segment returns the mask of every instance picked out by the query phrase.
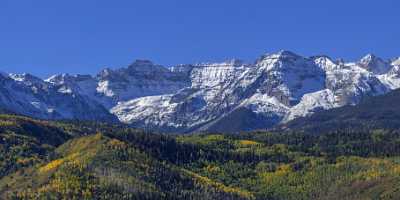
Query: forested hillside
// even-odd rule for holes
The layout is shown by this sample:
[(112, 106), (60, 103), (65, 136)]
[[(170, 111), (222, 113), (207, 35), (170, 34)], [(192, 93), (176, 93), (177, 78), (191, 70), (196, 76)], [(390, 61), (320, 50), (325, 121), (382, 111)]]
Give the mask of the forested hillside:
[(308, 134), (300, 132), (270, 133), (266, 131), (232, 135), (223, 134), (165, 135), (148, 133), (126, 127), (103, 124), (41, 121), (19, 116), (0, 115), (0, 189), (1, 199), (400, 199), (400, 131), (395, 129), (373, 129), (366, 131), (345, 130), (320, 134)]

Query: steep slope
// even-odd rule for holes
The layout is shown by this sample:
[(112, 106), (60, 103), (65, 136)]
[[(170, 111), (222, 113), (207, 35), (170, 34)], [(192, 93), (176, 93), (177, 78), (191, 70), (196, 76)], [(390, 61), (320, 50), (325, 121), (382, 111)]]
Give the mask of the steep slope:
[(106, 69), (99, 73), (96, 78), (98, 82), (96, 90), (99, 94), (112, 98), (114, 102), (131, 100), (139, 97), (150, 96), (174, 93), (183, 88), (189, 85), (189, 80), (187, 72), (183, 71), (172, 71), (162, 66), (153, 64), (151, 61), (145, 60), (137, 60), (127, 67), (116, 70)]
[(316, 112), (346, 105), (353, 105), (357, 104), (365, 98), (384, 94), (390, 91), (390, 88), (381, 81), (379, 77), (372, 72), (365, 69), (359, 64), (355, 63), (351, 63), (333, 62), (329, 57), (324, 56), (314, 57), (314, 62), (326, 72), (325, 89), (314, 93), (305, 94), (299, 104), (293, 106), (288, 114), (282, 122), (286, 122), (294, 119), (298, 117), (307, 116)]
[(368, 54), (360, 60), (359, 65), (363, 68), (374, 73), (375, 74), (384, 74), (388, 72), (391, 68), (390, 64), (387, 62), (386, 62), (380, 58), (372, 54)]
[[(208, 130), (208, 126), (221, 118), (227, 115), (237, 108), (242, 107), (246, 107), (253, 112), (261, 114), (265, 114), (263, 122), (268, 126), (272, 124), (269, 120), (268, 113), (275, 112), (271, 108), (279, 110), (296, 103), (302, 95), (308, 92), (317, 91), (324, 87), (324, 76), (323, 71), (311, 61), (296, 55), (290, 52), (282, 51), (283, 52), (266, 56), (260, 60), (254, 65), (246, 65), (236, 61), (226, 63), (194, 66), (192, 70), (191, 77), (192, 83), (191, 87), (180, 90), (177, 94), (154, 98), (164, 99), (160, 103), (151, 104), (152, 109), (158, 112), (148, 112), (148, 118), (154, 118), (151, 120), (138, 119), (151, 126), (162, 124), (172, 124), (175, 128), (183, 130)], [(131, 123), (139, 120), (132, 116), (139, 112), (134, 108), (143, 109), (139, 105), (146, 103), (138, 103), (149, 101), (147, 97), (142, 98), (118, 105), (111, 110), (124, 122)], [(275, 121), (279, 121), (283, 117), (284, 111), (280, 113), (276, 112)]]
[(81, 95), (67, 88), (50, 84), (40, 79), (28, 74), (17, 75), (13, 74), (9, 76), (0, 75), (0, 108), (19, 114), (45, 119), (78, 119), (85, 120), (116, 121), (115, 116), (111, 115), (103, 106), (95, 101), (92, 101), (89, 97)]
[(172, 71), (162, 66), (153, 64), (152, 62), (145, 60), (137, 60), (126, 68), (122, 68), (114, 70), (110, 69), (104, 69), (94, 77), (87, 75), (80, 75), (72, 76), (67, 74), (55, 75), (46, 80), (48, 82), (58, 87), (60, 91), (77, 94), (88, 97), (88, 98), (101, 104), (108, 109), (112, 107), (118, 102), (131, 100), (140, 97), (174, 93), (183, 88), (189, 85), (189, 80), (187, 72), (176, 70), (177, 71)]
[(400, 58), (393, 60), (391, 64), (393, 66), (391, 70), (387, 73), (379, 76), (378, 77), (382, 83), (386, 84), (389, 88), (393, 89), (400, 88)]
[(10, 115), (0, 115), (0, 178), (12, 173), (24, 167), (28, 167), (43, 162), (52, 151), (58, 146), (62, 144), (69, 139), (80, 134), (79, 132), (74, 132), (74, 127), (67, 124), (36, 120), (25, 117)]
[[(369, 55), (356, 63), (333, 62), (329, 57), (321, 56), (305, 58), (288, 51), (282, 51), (277, 53), (263, 56), (254, 65), (246, 64), (234, 60), (230, 62), (215, 64), (184, 66), (180, 68), (190, 68), (191, 86), (184, 88), (173, 94), (138, 98), (130, 101), (122, 102), (110, 110), (123, 122), (146, 128), (181, 132), (230, 130), (234, 132), (271, 127), (281, 122), (286, 122), (296, 118), (309, 115), (319, 111), (347, 105), (356, 105), (366, 97), (384, 94), (397, 86), (390, 86), (385, 82), (381, 81), (385, 75), (391, 73), (396, 67), (375, 56)], [(230, 126), (229, 122), (234, 119), (236, 126)], [(243, 114), (242, 119), (239, 114)]]
[[(220, 131), (227, 130), (234, 132), (268, 128), (301, 117), (308, 116), (320, 111), (348, 105), (356, 105), (366, 98), (384, 94), (400, 87), (400, 59), (386, 61), (370, 53), (359, 61), (351, 63), (333, 60), (327, 56), (316, 56), (307, 58), (288, 51), (281, 51), (276, 53), (263, 55), (252, 64), (248, 64), (235, 60), (219, 63), (209, 63), (181, 65), (166, 67), (155, 64), (147, 60), (137, 60), (126, 68), (103, 70), (95, 76), (62, 74), (53, 76), (44, 81), (29, 74), (2, 74), (0, 78), (0, 109), (11, 112), (44, 119), (66, 119), (118, 121), (137, 127), (166, 132)], [(232, 120), (236, 121), (235, 126), (229, 126)]]
[[(189, 145), (179, 144), (173, 139), (168, 137), (120, 127), (90, 124), (74, 124), (40, 121), (18, 116), (0, 116), (0, 135), (2, 139), (0, 145), (2, 151), (1, 158), (0, 195), (1, 199), (40, 199), (44, 198), (57, 199), (173, 199), (254, 199), (252, 194), (241, 188), (228, 186), (176, 165), (180, 162), (190, 162), (200, 156), (212, 155), (210, 152), (200, 154), (200, 149)], [(98, 131), (105, 133), (86, 135)], [(88, 132), (84, 132), (87, 127)]]
[(295, 130), (297, 131), (302, 130), (306, 132), (321, 133), (345, 129), (363, 129), (379, 128), (396, 129), (400, 127), (400, 106), (398, 102), (400, 102), (400, 90), (395, 90), (385, 95), (373, 97), (366, 99), (357, 105), (351, 106), (346, 106), (329, 110), (318, 112), (308, 117), (303, 118), (299, 118), (281, 126), (282, 127), (287, 130)]
[(313, 135), (296, 132), (282, 133), (259, 132), (243, 134), (199, 134), (172, 136), (150, 133), (124, 127), (90, 124), (40, 121), (18, 116), (0, 116), (1, 156), (0, 199), (175, 199), (186, 199), (190, 200), (211, 199), (231, 200), (238, 199), (283, 199), (287, 200), (330, 199), (398, 199), (400, 194), (397, 188), (400, 182), (400, 166), (398, 158), (400, 154), (399, 131), (376, 130), (360, 131), (352, 131), (342, 130), (338, 132), (320, 135)]
[(118, 122), (117, 118), (107, 110), (114, 106), (120, 101), (130, 100), (139, 97), (152, 95), (173, 93), (182, 88), (188, 85), (189, 79), (187, 73), (182, 71), (173, 72), (164, 67), (152, 64), (150, 61), (138, 60), (127, 68), (123, 68), (116, 70), (105, 69), (95, 77), (88, 75), (73, 75), (65, 74), (55, 75), (49, 78), (44, 81), (29, 74), (12, 74), (8, 75), (4, 73), (0, 75), (0, 108), (9, 112), (45, 119), (65, 119), (96, 120), (112, 122)]
[(249, 66), (243, 64), (237, 61), (226, 62), (228, 63), (214, 64), (203, 64), (191, 66), (191, 86), (184, 88), (173, 94), (158, 96), (144, 97), (120, 103), (110, 111), (116, 114), (122, 122), (144, 124), (149, 127), (153, 128), (158, 127), (170, 128), (182, 131), (196, 127), (215, 119), (216, 115), (222, 114), (229, 106), (233, 106), (236, 102), (227, 102), (226, 97), (227, 90), (224, 88), (230, 87), (233, 82), (249, 70)]
[[(217, 183), (213, 184), (202, 182), (204, 178), (190, 171), (181, 169), (175, 166), (161, 162), (136, 148), (130, 144), (117, 139), (113, 139), (103, 135), (98, 134), (77, 139), (68, 142), (56, 149), (59, 158), (37, 168), (23, 177), (18, 177), (16, 181), (12, 182), (9, 187), (12, 192), (7, 192), (4, 197), (13, 198), (43, 198), (47, 197), (60, 198), (68, 197), (73, 198), (100, 199), (222, 199), (251, 199), (250, 193), (242, 192), (238, 189), (230, 188)], [(36, 177), (35, 182), (30, 178)], [(26, 190), (27, 187), (34, 189)]]

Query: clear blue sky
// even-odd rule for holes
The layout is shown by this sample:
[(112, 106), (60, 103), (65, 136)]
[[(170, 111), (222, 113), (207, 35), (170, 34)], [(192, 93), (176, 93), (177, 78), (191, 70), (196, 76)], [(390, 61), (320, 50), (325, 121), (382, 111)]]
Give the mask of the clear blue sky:
[(221, 61), (232, 58), (240, 58), (250, 62), (263, 53), (272, 52), (282, 49), (291, 50), (305, 56), (320, 54), (327, 54), (335, 58), (341, 57), (348, 60), (354, 60), (369, 52), (374, 53), (384, 58), (400, 56), (400, 0), (274, 0), (147, 0), (68, 0), (63, 1), (51, 0), (0, 0), (0, 70), (8, 72), (27, 72), (43, 77), (59, 72), (80, 73), (95, 73), (105, 66), (114, 67), (123, 67), (138, 58), (150, 59), (157, 63), (167, 65), (205, 61)]

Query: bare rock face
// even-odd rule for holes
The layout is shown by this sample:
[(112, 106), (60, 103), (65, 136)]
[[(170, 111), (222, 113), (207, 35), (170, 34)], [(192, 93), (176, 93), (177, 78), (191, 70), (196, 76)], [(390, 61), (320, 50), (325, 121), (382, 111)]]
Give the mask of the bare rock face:
[(327, 56), (317, 56), (306, 58), (288, 51), (281, 51), (276, 53), (263, 55), (252, 64), (246, 64), (239, 60), (232, 60), (221, 63), (209, 63), (180, 65), (169, 67), (158, 65), (146, 60), (137, 60), (126, 68), (114, 69), (105, 69), (95, 76), (62, 74), (53, 76), (46, 81), (28, 74), (0, 74), (0, 108), (9, 111), (34, 117), (49, 119), (68, 119), (118, 121), (139, 127), (169, 132), (220, 131), (226, 130), (233, 132), (266, 128), (323, 110), (351, 104), (357, 104), (365, 98), (371, 96), (381, 95), (400, 87), (400, 59), (384, 60), (371, 54), (354, 63), (347, 63), (342, 60), (334, 61)]
[(380, 58), (372, 54), (368, 54), (359, 61), (359, 65), (363, 68), (374, 73), (375, 74), (384, 74), (388, 72), (391, 68), (391, 66), (389, 62), (387, 62)]

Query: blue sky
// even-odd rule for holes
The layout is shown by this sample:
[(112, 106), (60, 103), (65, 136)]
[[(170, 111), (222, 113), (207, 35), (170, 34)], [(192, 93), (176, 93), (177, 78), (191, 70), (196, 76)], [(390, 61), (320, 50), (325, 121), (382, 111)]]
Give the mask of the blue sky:
[(273, 1), (263, 0), (184, 0), (70, 0), (66, 1), (44, 0), (0, 0), (0, 70), (14, 73), (27, 72), (43, 77), (60, 72), (93, 74), (106, 66), (115, 68), (125, 66), (137, 58), (148, 59), (160, 64), (167, 65), (208, 61), (221, 61), (232, 58), (240, 58), (250, 62), (264, 53), (287, 49), (305, 56), (324, 54), (337, 58), (341, 57), (347, 60), (354, 60), (370, 52), (385, 58), (400, 56), (400, 0), (334, 0), (329, 1), (315, 0), (277, 0)]

